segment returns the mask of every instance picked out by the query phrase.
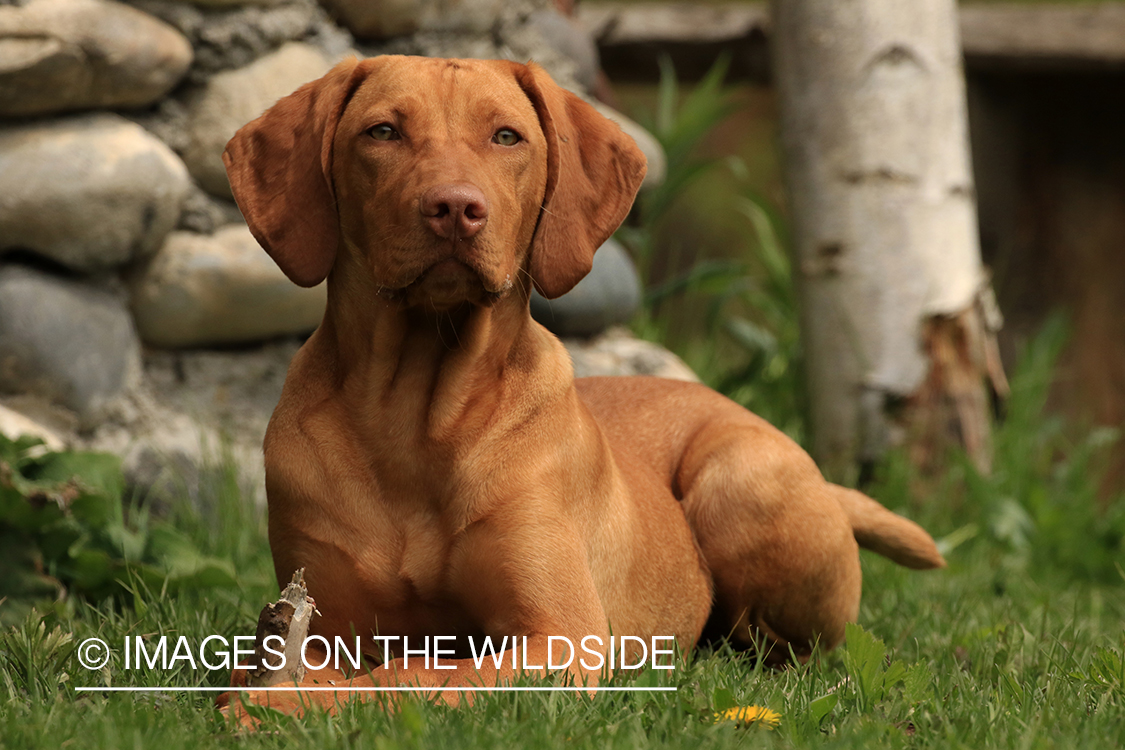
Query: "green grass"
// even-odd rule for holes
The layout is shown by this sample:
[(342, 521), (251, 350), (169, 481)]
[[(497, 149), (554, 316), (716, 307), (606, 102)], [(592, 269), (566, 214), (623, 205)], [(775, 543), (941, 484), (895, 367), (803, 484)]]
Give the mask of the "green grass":
[[(952, 554), (949, 570), (918, 575), (864, 553), (865, 597), (859, 620), (865, 630), (883, 640), (899, 669), (873, 653), (861, 634), (851, 633), (853, 644), (803, 667), (781, 671), (761, 670), (749, 657), (721, 652), (698, 652), (688, 666), (653, 683), (677, 685), (676, 694), (599, 695), (594, 698), (536, 694), (482, 696), (474, 706), (452, 709), (413, 701), (394, 713), (372, 705), (348, 707), (335, 717), (269, 718), (266, 732), (240, 738), (224, 726), (206, 697), (187, 694), (75, 694), (72, 686), (94, 684), (180, 686), (200, 684), (200, 673), (126, 672), (119, 667), (90, 674), (66, 655), (73, 644), (95, 634), (114, 644), (130, 633), (185, 634), (194, 639), (212, 633), (251, 633), (258, 596), (234, 601), (202, 595), (141, 597), (142, 605), (123, 608), (83, 605), (70, 612), (33, 619), (4, 636), (0, 688), (0, 747), (142, 747), (257, 746), (378, 747), (724, 747), (728, 746), (831, 747), (1108, 747), (1125, 745), (1125, 673), (1122, 664), (1125, 599), (1123, 585), (1078, 584), (1063, 571), (1018, 575), (995, 565), (996, 549), (979, 543)], [(712, 711), (732, 705), (763, 705), (783, 715), (777, 730), (713, 723)], [(896, 672), (904, 678), (886, 688), (878, 683)], [(223, 673), (210, 673), (202, 684), (222, 684)]]
[[(949, 569), (917, 574), (863, 552), (865, 593), (858, 621), (843, 649), (816, 657), (806, 666), (779, 671), (761, 668), (749, 655), (702, 649), (674, 673), (641, 673), (640, 684), (676, 686), (677, 693), (601, 694), (592, 698), (560, 694), (482, 694), (472, 707), (449, 708), (411, 700), (392, 712), (378, 705), (347, 705), (336, 717), (265, 717), (265, 731), (243, 736), (225, 726), (206, 695), (165, 692), (153, 695), (76, 693), (78, 685), (223, 686), (226, 672), (124, 670), (119, 661), (96, 673), (81, 668), (73, 652), (77, 643), (96, 635), (118, 648), (126, 635), (186, 635), (193, 643), (212, 633), (252, 635), (258, 607), (276, 593), (263, 574), (270, 567), (262, 519), (247, 511), (232, 482), (218, 481), (204, 500), (210, 517), (237, 520), (241, 533), (223, 535), (199, 513), (181, 511), (173, 516), (180, 533), (240, 572), (237, 585), (151, 590), (140, 575), (124, 582), (125, 594), (97, 601), (75, 595), (41, 607), (0, 637), (0, 747), (162, 748), (315, 746), (319, 748), (668, 747), (827, 747), (1100, 748), (1125, 746), (1125, 574), (1121, 569), (1123, 531), (1120, 497), (1102, 511), (1096, 498), (1103, 439), (1090, 446), (1041, 413), (1051, 366), (1066, 330), (1057, 322), (1035, 341), (1014, 377), (1009, 419), (997, 432), (997, 467), (991, 478), (975, 475), (968, 461), (956, 461), (939, 477), (917, 478), (900, 459), (889, 459), (872, 494), (924, 522), (947, 549)], [(748, 705), (764, 706), (782, 715), (776, 729), (714, 721), (715, 711)]]
[(634, 333), (674, 350), (710, 386), (762, 416), (800, 442), (806, 433), (796, 301), (786, 249), (787, 229), (780, 207), (772, 96), (757, 88), (723, 84), (730, 59), (721, 55), (700, 83), (681, 86), (669, 58), (661, 59), (661, 84), (654, 90), (634, 87), (623, 92), (630, 114), (654, 134), (667, 155), (667, 171), (664, 183), (639, 195), (633, 220), (616, 235), (630, 249), (646, 288), (643, 311), (633, 322)]

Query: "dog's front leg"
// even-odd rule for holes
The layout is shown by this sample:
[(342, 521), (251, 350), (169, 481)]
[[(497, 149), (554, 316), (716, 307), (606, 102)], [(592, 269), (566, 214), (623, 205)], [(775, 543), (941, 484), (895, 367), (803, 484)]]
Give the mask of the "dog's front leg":
[[(463, 699), (471, 703), (474, 693), (500, 687), (511, 687), (524, 678), (539, 679), (553, 675), (559, 679), (560, 684), (573, 685), (579, 690), (597, 685), (601, 676), (608, 673), (606, 655), (602, 649), (578, 651), (581, 637), (554, 637), (556, 641), (553, 645), (547, 635), (530, 635), (511, 639), (517, 645), (480, 658), (448, 660), (439, 666), (429, 665), (417, 656), (406, 659), (400, 657), (372, 670), (364, 677), (380, 687), (404, 687), (432, 699), (457, 706)], [(558, 647), (564, 640), (575, 646), (563, 648)]]
[[(310, 708), (333, 713), (347, 701), (380, 701), (393, 708), (405, 695), (416, 695), (455, 707), (464, 701), (472, 704), (474, 693), (501, 687), (510, 687), (523, 678), (541, 678), (557, 674), (562, 684), (575, 686), (576, 691), (596, 686), (602, 676), (610, 673), (605, 649), (592, 648), (588, 640), (584, 651), (569, 653), (566, 668), (549, 668), (560, 656), (545, 634), (515, 637), (516, 646), (476, 659), (453, 659), (441, 664), (418, 655), (391, 660), (382, 665), (368, 668), (364, 673), (349, 676), (331, 666), (316, 670), (308, 670), (303, 680), (291, 690), (241, 690), (223, 694), (217, 702), (223, 714), (242, 726), (256, 729), (257, 721), (246, 706), (260, 706), (302, 717)], [(308, 653), (310, 662), (331, 661), (311, 646)], [(231, 676), (234, 687), (244, 685), (244, 669)], [(578, 649), (584, 636), (563, 637)]]

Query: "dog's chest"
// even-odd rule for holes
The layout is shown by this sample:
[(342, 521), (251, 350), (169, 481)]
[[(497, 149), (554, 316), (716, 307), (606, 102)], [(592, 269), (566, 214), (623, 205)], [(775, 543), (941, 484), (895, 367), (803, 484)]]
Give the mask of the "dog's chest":
[[(302, 444), (303, 434), (285, 439), (284, 426), (271, 426), (275, 440), (267, 443), (267, 484), (270, 489), (271, 545), (278, 570), (290, 571), (305, 566), (310, 591), (325, 618), (323, 632), (376, 632), (387, 635), (451, 635), (479, 631), (481, 625), (467, 611), (474, 592), (465, 590), (465, 555), (460, 553), (466, 525), (466, 508), (476, 505), (480, 483), (466, 482), (446, 456), (414, 453), (408, 461), (365, 440), (339, 413), (321, 413), (306, 419), (305, 431), (317, 439), (305, 443), (309, 453), (270, 451), (271, 444), (285, 445)], [(324, 471), (300, 470), (311, 456)]]
[(389, 603), (403, 607), (445, 598), (450, 541), (450, 536), (438, 519), (427, 514), (416, 514), (404, 519), (388, 519), (382, 545), (366, 547), (366, 565), (361, 565), (370, 587), (380, 590)]
[[(370, 631), (388, 635), (456, 635), (463, 632), (475, 632), (479, 629), (461, 606), (460, 597), (465, 593), (454, 589), (451, 565), (456, 539), (437, 514), (421, 512), (395, 514), (376, 511), (360, 521), (353, 517), (351, 525), (338, 518), (329, 523), (335, 532), (331, 550), (308, 550), (305, 561), (312, 579), (327, 578), (317, 598), (319, 608), (327, 617), (331, 610), (343, 630), (352, 622), (360, 632)], [(342, 559), (347, 561), (345, 565), (331, 564)]]

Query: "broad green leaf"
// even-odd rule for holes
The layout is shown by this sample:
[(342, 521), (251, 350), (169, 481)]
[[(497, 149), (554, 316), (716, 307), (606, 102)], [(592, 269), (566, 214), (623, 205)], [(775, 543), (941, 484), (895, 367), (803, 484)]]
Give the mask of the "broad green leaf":
[(720, 713), (729, 709), (738, 706), (734, 694), (730, 689), (724, 688), (715, 688), (712, 695), (712, 708), (716, 713)]
[(884, 671), (883, 662), (886, 650), (883, 642), (865, 631), (858, 624), (848, 623), (845, 629), (846, 648), (843, 653), (845, 667), (854, 685), (860, 710), (865, 711), (881, 697)]
[(911, 666), (903, 681), (904, 696), (908, 704), (916, 704), (929, 699), (934, 679), (928, 664), (923, 661)]
[(83, 538), (74, 543), (69, 550), (69, 558), (61, 562), (58, 567), (60, 574), (71, 581), (74, 588), (82, 592), (88, 593), (108, 587), (114, 580), (114, 572), (117, 565), (112, 557), (104, 550), (87, 546), (89, 539)]
[(880, 697), (885, 694), (888, 689), (904, 679), (907, 674), (907, 667), (900, 661), (895, 659), (886, 669), (881, 681)]
[(121, 494), (111, 495), (95, 490), (90, 492), (82, 492), (70, 502), (68, 508), (78, 522), (88, 527), (100, 527), (116, 523), (121, 523)]
[(124, 487), (124, 479), (120, 466), (120, 459), (112, 454), (76, 451), (70, 452), (49, 453), (36, 461), (34, 466), (27, 469), (24, 474), (30, 479), (38, 481), (62, 483), (77, 478), (83, 486), (111, 498), (121, 499)]
[(830, 693), (814, 700), (810, 703), (808, 708), (810, 717), (814, 725), (819, 725), (823, 720), (835, 707), (839, 700), (838, 695), (834, 693)]

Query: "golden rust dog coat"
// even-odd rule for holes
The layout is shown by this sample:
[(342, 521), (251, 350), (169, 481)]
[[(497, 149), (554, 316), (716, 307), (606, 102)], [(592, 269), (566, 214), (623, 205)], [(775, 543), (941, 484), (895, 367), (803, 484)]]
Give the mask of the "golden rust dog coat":
[[(675, 636), (681, 648), (691, 649), (708, 621), (740, 645), (766, 645), (773, 656), (807, 655), (815, 641), (831, 649), (857, 614), (861, 586), (857, 542), (913, 568), (944, 564), (926, 532), (857, 492), (826, 483), (805, 451), (762, 420), (703, 386), (650, 378), (575, 378), (561, 342), (528, 316), (532, 284), (549, 299), (565, 293), (590, 270), (594, 251), (623, 221), (645, 172), (645, 160), (631, 139), (532, 63), (389, 57), (345, 61), (237, 132), (224, 155), (234, 194), (255, 236), (293, 282), (306, 286), (329, 280), (324, 322), (295, 357), (265, 440), (270, 541), (279, 582), (302, 566), (321, 613), (312, 628), (321, 635), (472, 636), (527, 636), (526, 664), (544, 664), (547, 636)], [(354, 677), (354, 684), (494, 685), (515, 675), (509, 661), (477, 671), (466, 658), (452, 671), (427, 669), (418, 657)], [(330, 669), (309, 674), (307, 682), (344, 684), (345, 675)], [(251, 699), (296, 709), (297, 698), (251, 694)], [(337, 696), (318, 692), (312, 699), (331, 706)], [(575, 678), (597, 680), (575, 663)]]

